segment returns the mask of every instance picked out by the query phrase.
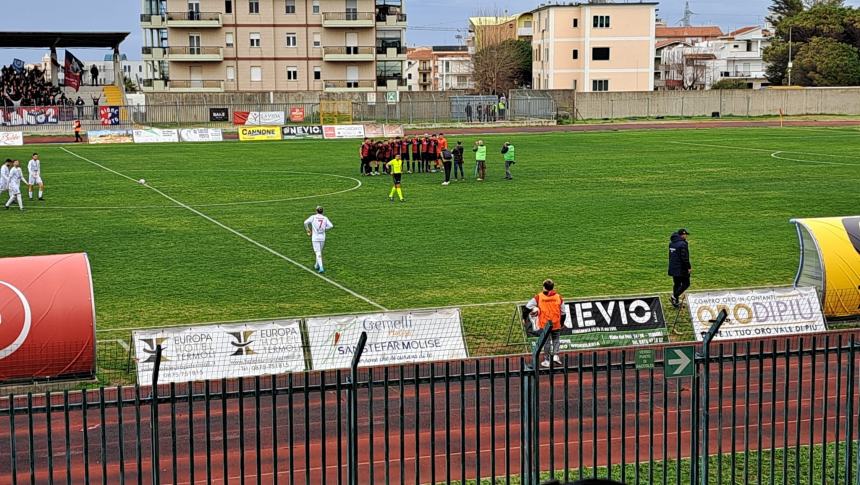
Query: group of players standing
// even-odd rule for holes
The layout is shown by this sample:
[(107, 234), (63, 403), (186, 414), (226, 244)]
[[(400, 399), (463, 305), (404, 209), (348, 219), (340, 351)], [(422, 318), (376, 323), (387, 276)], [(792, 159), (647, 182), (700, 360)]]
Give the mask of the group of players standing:
[[(8, 192), (9, 197), (4, 207), (8, 210), (13, 203), (17, 202), (20, 210), (24, 212), (23, 202), (20, 187), (21, 182), (25, 180), (20, 164), (19, 160), (13, 160), (7, 158), (2, 166), (0, 166), (0, 197), (3, 192)], [(27, 182), (29, 199), (32, 200), (34, 195), (33, 189), (34, 185), (39, 187), (38, 196), (38, 200), (44, 201), (44, 185), (41, 176), (41, 163), (38, 153), (34, 153), (27, 166), (28, 174)]]
[[(443, 133), (411, 137), (398, 137), (392, 140), (382, 140), (374, 141), (366, 137), (360, 148), (361, 174), (365, 176), (376, 176), (382, 173), (390, 174), (390, 169), (385, 166), (399, 155), (406, 173), (435, 173), (442, 169), (443, 157), (443, 152), (449, 149), (448, 142)], [(462, 163), (462, 146), (459, 146), (459, 155), (456, 147), (451, 151), (456, 160), (457, 156)]]

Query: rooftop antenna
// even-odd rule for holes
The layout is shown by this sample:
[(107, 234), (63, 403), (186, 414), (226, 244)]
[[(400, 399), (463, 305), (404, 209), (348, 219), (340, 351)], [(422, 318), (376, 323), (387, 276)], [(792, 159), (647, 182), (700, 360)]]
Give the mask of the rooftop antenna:
[(691, 18), (695, 13), (690, 8), (689, 1), (685, 1), (685, 6), (684, 15), (680, 21), (681, 26), (687, 27), (691, 27)]

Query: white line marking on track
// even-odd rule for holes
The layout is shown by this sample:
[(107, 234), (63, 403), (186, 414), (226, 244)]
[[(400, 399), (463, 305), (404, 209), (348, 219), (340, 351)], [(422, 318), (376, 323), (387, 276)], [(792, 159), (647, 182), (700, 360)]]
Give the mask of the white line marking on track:
[[(217, 226), (243, 239), (249, 243), (301, 269), (339, 289), (375, 307), (384, 311), (389, 311), (385, 307), (325, 276), (259, 242), (228, 226), (202, 212), (174, 198), (149, 184), (143, 185), (153, 191), (177, 205), (182, 207)], [(59, 147), (64, 151), (99, 168), (131, 181), (136, 184), (139, 182), (135, 179), (73, 152), (63, 147)]]

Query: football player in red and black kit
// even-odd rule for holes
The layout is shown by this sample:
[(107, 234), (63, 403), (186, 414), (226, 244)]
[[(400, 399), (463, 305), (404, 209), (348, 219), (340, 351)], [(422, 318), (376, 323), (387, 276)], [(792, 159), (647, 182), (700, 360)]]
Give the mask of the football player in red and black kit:
[(412, 159), (408, 173), (416, 173), (420, 170), (421, 158), (420, 145), (421, 147), (420, 137), (414, 137), (411, 139), (412, 153)]
[(370, 174), (370, 163), (372, 158), (370, 154), (373, 143), (369, 138), (365, 138), (360, 148), (360, 162), (361, 160), (360, 170), (362, 175), (366, 176)]
[(410, 156), (409, 158), (410, 152), (410, 146), (411, 144), (409, 138), (404, 136), (400, 141), (400, 150), (401, 158), (404, 163), (403, 164), (404, 170), (408, 171)]
[(430, 171), (430, 162), (431, 158), (430, 145), (430, 140), (429, 136), (425, 134), (425, 135), (421, 140), (421, 149), (422, 167), (421, 171), (426, 173)]

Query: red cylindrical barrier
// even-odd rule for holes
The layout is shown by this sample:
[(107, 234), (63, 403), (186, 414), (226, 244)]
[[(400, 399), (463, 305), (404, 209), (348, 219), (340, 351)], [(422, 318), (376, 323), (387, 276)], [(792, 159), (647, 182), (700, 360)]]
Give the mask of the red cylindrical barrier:
[(90, 266), (86, 253), (73, 254), (11, 258), (0, 259), (0, 382), (77, 377), (82, 378), (95, 376), (95, 310)]

